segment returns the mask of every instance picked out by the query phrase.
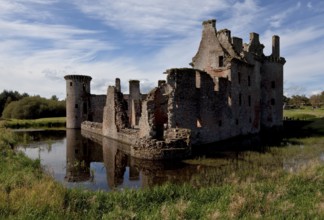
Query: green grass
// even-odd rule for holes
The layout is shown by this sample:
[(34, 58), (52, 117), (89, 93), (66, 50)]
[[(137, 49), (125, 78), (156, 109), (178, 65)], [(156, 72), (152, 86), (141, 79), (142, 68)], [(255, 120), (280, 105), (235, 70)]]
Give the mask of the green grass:
[[(226, 176), (220, 177), (218, 172), (201, 172), (193, 176), (190, 183), (179, 185), (168, 184), (139, 190), (126, 190), (106, 193), (102, 191), (95, 192), (77, 189), (66, 189), (43, 172), (39, 160), (32, 160), (27, 158), (22, 154), (14, 151), (9, 148), (17, 142), (14, 134), (8, 129), (0, 128), (0, 219), (240, 219), (324, 219), (324, 169), (323, 162), (319, 157), (324, 151), (324, 137), (297, 138), (285, 140), (288, 145), (270, 148), (268, 154), (263, 154), (256, 152), (247, 152), (249, 160), (241, 160), (235, 165), (239, 167), (253, 159), (257, 165), (248, 169), (236, 169)], [(298, 169), (292, 171), (283, 167), (291, 160), (299, 158), (306, 160)], [(217, 161), (222, 164), (227, 161), (207, 158), (201, 158), (198, 164), (212, 166)], [(258, 165), (266, 162), (270, 164), (267, 168)]]
[(13, 119), (5, 120), (1, 121), (5, 127), (14, 129), (25, 128), (54, 128), (65, 127), (66, 119), (65, 117), (53, 117), (55, 118), (51, 118), (31, 119)]
[(313, 109), (310, 107), (305, 107), (301, 109), (294, 109), (284, 110), (283, 115), (284, 113), (284, 117), (288, 118), (304, 120), (311, 120), (317, 118), (323, 118), (324, 116), (324, 109), (322, 108)]

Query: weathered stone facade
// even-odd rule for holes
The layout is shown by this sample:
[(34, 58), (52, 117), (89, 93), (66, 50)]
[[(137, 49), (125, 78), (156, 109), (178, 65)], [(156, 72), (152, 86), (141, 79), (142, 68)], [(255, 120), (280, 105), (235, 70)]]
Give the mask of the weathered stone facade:
[[(76, 128), (81, 125), (80, 120), (70, 119), (73, 115), (81, 116), (82, 121), (91, 120), (95, 122), (102, 122), (102, 131), (98, 132), (91, 128), (94, 124), (84, 123), (81, 128), (88, 130), (131, 144), (131, 156), (148, 159), (164, 159), (185, 157), (190, 154), (190, 146), (210, 143), (241, 135), (258, 133), (262, 128), (282, 127), (283, 67), (286, 59), (280, 57), (279, 36), (273, 36), (272, 47), (272, 53), (269, 57), (263, 54), (264, 45), (260, 43), (258, 34), (250, 33), (250, 42), (244, 44), (241, 38), (231, 36), (231, 32), (227, 29), (216, 31), (216, 19), (203, 22), (202, 38), (197, 54), (192, 59), (191, 68), (170, 69), (166, 71), (167, 79), (158, 82), (158, 86), (145, 95), (140, 93), (140, 83), (136, 80), (130, 80), (130, 94), (124, 95), (120, 90), (120, 80), (116, 79), (115, 87), (109, 85), (104, 108), (102, 101), (96, 101), (92, 98), (88, 104), (82, 106), (91, 108), (78, 114), (67, 112), (68, 121), (72, 121)], [(67, 101), (67, 111), (72, 111), (71, 107), (78, 101), (86, 102), (86, 97), (90, 97), (90, 77), (82, 76), (66, 76), (68, 96)], [(86, 96), (80, 86), (76, 87), (72, 97), (70, 85), (72, 81), (76, 84), (81, 80), (87, 91)], [(91, 112), (90, 116), (83, 113)], [(101, 118), (96, 115), (103, 114)], [(82, 90), (78, 94), (77, 89)], [(98, 108), (104, 111), (94, 110)]]

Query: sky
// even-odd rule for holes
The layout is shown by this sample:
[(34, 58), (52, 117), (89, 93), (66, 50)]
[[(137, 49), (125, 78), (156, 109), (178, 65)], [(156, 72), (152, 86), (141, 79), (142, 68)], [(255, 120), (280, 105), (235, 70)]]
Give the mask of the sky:
[(284, 87), (285, 95), (312, 95), (324, 90), (324, 0), (273, 0), (269, 1), (259, 0), (118, 0), (0, 0), (0, 93), (4, 90), (14, 90), (31, 95), (39, 95), (49, 98), (54, 94), (61, 99), (65, 99), (65, 75), (76, 74), (92, 76), (91, 94), (105, 94), (109, 85), (113, 85), (116, 77), (121, 79), (123, 93), (128, 91), (128, 81), (134, 79), (140, 80), (142, 93), (147, 92), (157, 85), (157, 80), (167, 77), (162, 73), (167, 69), (187, 67), (198, 50), (202, 28), (202, 20), (217, 19), (216, 27), (218, 31), (225, 28), (231, 30), (231, 35), (242, 38), (246, 44), (249, 40), (249, 33), (254, 32), (260, 34), (260, 41), (265, 45), (264, 54), (271, 55), (271, 39), (273, 35), (280, 35), (281, 56), (286, 58), (284, 69)]

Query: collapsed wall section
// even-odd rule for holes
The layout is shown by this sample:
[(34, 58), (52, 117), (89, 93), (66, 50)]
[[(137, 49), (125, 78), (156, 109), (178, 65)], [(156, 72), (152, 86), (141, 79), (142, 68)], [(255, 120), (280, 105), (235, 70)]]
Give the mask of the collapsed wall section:
[(127, 102), (126, 104), (123, 98), (123, 94), (120, 92), (118, 92), (114, 86), (109, 86), (107, 91), (107, 95), (106, 104), (104, 108), (103, 119), (102, 132), (104, 136), (110, 137), (115, 139), (119, 138), (118, 134), (122, 129), (130, 127), (129, 126), (128, 117), (126, 112), (127, 110)]

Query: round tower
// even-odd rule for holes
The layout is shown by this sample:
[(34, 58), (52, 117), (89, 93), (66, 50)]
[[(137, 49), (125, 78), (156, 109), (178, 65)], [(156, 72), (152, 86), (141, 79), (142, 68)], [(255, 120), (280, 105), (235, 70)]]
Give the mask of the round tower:
[(66, 85), (66, 128), (80, 128), (83, 121), (89, 120), (90, 114), (90, 82), (92, 78), (90, 76), (82, 75), (65, 75)]

